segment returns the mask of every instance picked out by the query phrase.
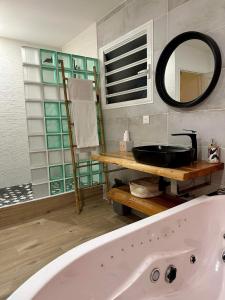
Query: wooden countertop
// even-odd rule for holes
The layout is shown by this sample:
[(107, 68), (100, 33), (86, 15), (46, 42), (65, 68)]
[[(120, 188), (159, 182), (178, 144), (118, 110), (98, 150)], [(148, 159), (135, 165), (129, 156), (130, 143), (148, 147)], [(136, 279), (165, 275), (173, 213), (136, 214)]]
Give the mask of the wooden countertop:
[(119, 152), (117, 153), (111, 153), (93, 154), (91, 159), (98, 161), (109, 164), (115, 164), (126, 168), (164, 177), (180, 181), (183, 181), (199, 177), (208, 175), (220, 170), (224, 170), (224, 164), (222, 163), (211, 164), (206, 161), (199, 161), (189, 166), (186, 166), (174, 169), (172, 168), (165, 168), (148, 165), (139, 163), (135, 161), (132, 153)]

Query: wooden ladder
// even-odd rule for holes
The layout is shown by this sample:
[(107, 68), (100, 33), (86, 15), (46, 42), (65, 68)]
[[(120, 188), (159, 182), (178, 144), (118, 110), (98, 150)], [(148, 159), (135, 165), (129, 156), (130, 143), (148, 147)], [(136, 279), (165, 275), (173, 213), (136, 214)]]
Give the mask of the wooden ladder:
[[(65, 104), (67, 117), (69, 136), (70, 148), (72, 161), (73, 175), (74, 185), (75, 203), (76, 211), (79, 215), (83, 209), (84, 203), (80, 192), (81, 190), (78, 183), (77, 174), (77, 169), (79, 168), (77, 160), (77, 147), (74, 142), (73, 134), (73, 130), (74, 124), (71, 117), (70, 110), (70, 106), (71, 102), (68, 98), (67, 90), (67, 86), (68, 78), (65, 77), (65, 72), (64, 63), (62, 59), (60, 62), (61, 66), (64, 94)], [(97, 73), (95, 65), (93, 68), (94, 78), (93, 82), (95, 86), (96, 98), (97, 99), (96, 104), (98, 128), (100, 129), (100, 149), (102, 153), (106, 153), (106, 146), (104, 128), (103, 115), (101, 103), (101, 96), (99, 84), (99, 77)], [(107, 164), (103, 164), (103, 170), (105, 181), (104, 180), (105, 190), (105, 195), (109, 190), (109, 183), (108, 168)]]

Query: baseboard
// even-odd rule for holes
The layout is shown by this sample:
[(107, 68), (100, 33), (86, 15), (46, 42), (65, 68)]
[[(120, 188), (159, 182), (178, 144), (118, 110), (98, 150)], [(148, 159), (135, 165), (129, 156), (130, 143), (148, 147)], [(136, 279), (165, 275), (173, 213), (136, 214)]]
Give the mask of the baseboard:
[[(51, 212), (58, 209), (63, 208), (74, 203), (75, 203), (75, 199), (74, 192), (65, 193), (57, 196), (52, 196), (31, 201), (17, 204), (0, 208), (0, 227), (6, 227), (14, 225), (22, 222)], [(95, 187), (83, 190), (82, 191), (82, 196), (85, 200), (89, 200), (92, 197), (103, 192), (101, 187)], [(74, 214), (76, 214), (75, 209), (74, 205)]]

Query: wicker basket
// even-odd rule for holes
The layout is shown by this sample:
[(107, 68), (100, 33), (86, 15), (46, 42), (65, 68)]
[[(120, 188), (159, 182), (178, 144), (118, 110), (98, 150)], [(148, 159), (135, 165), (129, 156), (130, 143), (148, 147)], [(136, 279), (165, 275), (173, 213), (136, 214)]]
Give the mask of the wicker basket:
[(159, 191), (158, 180), (158, 178), (154, 178), (147, 177), (139, 179), (130, 181), (129, 183), (131, 195), (141, 198), (151, 198), (159, 195), (163, 192)]

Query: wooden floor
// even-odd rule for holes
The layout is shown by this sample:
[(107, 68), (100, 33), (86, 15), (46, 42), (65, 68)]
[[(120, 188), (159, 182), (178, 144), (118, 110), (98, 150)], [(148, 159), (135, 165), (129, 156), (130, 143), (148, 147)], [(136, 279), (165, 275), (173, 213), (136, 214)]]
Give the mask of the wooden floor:
[(74, 214), (74, 207), (70, 205), (62, 209), (57, 210), (14, 226), (5, 228), (0, 228), (0, 300), (5, 299), (28, 278), (42, 267), (52, 260), (75, 246), (80, 244), (95, 237), (138, 220), (137, 217), (132, 216), (128, 217), (121, 217), (115, 214), (109, 204), (102, 200), (101, 195), (86, 199), (86, 205), (84, 210), (81, 215)]

